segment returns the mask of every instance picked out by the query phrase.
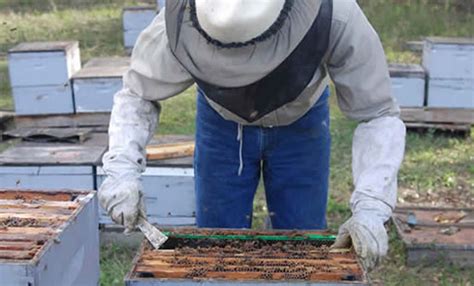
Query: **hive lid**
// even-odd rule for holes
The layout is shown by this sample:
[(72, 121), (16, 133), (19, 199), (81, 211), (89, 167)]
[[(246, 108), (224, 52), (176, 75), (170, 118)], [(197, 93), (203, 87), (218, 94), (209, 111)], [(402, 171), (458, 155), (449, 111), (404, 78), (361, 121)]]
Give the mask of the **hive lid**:
[(389, 64), (389, 68), (390, 76), (393, 77), (415, 77), (424, 78), (425, 76), (425, 71), (421, 65), (411, 64), (407, 64), (391, 63), (393, 64)]
[(68, 165), (72, 166), (87, 165), (98, 165), (107, 148), (107, 134), (93, 134), (90, 139), (81, 144), (53, 143), (40, 143), (22, 142), (9, 148), (0, 154), (0, 165), (11, 166), (34, 166), (57, 165)]
[(474, 38), (470, 38), (452, 37), (429, 37), (425, 39), (426, 42), (430, 42), (431, 43), (436, 44), (465, 45), (474, 45)]
[(73, 79), (100, 78), (121, 78), (130, 67), (130, 58), (126, 57), (107, 57), (105, 58), (94, 58), (87, 62), (81, 70), (73, 76)]
[(9, 53), (20, 53), (41, 52), (49, 52), (68, 51), (79, 46), (78, 41), (57, 41), (55, 42), (29, 42), (21, 43), (9, 50)]

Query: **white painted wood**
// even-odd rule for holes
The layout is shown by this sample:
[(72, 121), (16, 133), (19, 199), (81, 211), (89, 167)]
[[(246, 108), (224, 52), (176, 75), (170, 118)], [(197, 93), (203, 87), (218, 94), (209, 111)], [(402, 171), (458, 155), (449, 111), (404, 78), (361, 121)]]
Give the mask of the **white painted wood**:
[(128, 31), (124, 31), (124, 47), (128, 49), (132, 49), (134, 46), (142, 30), (130, 30)]
[(93, 175), (56, 175), (52, 174), (50, 175), (34, 175), (12, 174), (3, 174), (0, 167), (0, 188), (21, 189), (31, 189), (35, 190), (50, 189), (55, 190), (68, 189), (83, 190), (87, 189), (92, 190), (95, 188)]
[(474, 109), (474, 79), (468, 80), (451, 80), (429, 79), (428, 98), (428, 107), (458, 108), (467, 108)]
[(122, 89), (123, 83), (122, 78), (97, 78), (95, 79), (77, 79), (73, 81), (74, 94), (76, 110), (77, 113), (100, 112), (109, 112), (112, 110), (113, 102), (113, 98), (115, 94)]
[(137, 30), (141, 31), (147, 27), (153, 20), (157, 13), (155, 7), (128, 7), (123, 9), (123, 27), (124, 31)]
[(423, 54), (423, 65), (432, 79), (474, 79), (474, 41), (469, 41), (466, 39), (452, 39), (428, 38), (425, 42)]
[(10, 52), (8, 56), (10, 80), (11, 86), (16, 87), (32, 86), (55, 85), (63, 85), (67, 83), (73, 74), (80, 70), (81, 67), (80, 52), (77, 44), (66, 50), (54, 50), (50, 51), (46, 50), (33, 50), (30, 52), (26, 50), (19, 52)]
[[(195, 225), (195, 214), (196, 206), (194, 188), (194, 170), (191, 168), (172, 168), (148, 167), (146, 171), (141, 178), (144, 190), (145, 201), (147, 209), (147, 214), (150, 221), (157, 224), (174, 226)], [(97, 170), (97, 185), (100, 186), (105, 179), (104, 171), (99, 167)], [(100, 209), (100, 222), (104, 224), (110, 224), (111, 222), (104, 210)]]
[(74, 113), (74, 107), (72, 90), (68, 81), (67, 84), (51, 86), (35, 86), (13, 87), (12, 90), (15, 106), (15, 111), (17, 115), (28, 115), (51, 114), (70, 114)]
[(423, 107), (425, 99), (425, 79), (411, 77), (413, 78), (391, 77), (392, 87), (392, 93), (396, 100), (398, 104), (402, 107)]
[(123, 20), (124, 42), (125, 49), (129, 49), (133, 48), (138, 38), (140, 33), (151, 23), (157, 14), (156, 8), (152, 6), (148, 6), (144, 7), (130, 7), (124, 8), (123, 13)]

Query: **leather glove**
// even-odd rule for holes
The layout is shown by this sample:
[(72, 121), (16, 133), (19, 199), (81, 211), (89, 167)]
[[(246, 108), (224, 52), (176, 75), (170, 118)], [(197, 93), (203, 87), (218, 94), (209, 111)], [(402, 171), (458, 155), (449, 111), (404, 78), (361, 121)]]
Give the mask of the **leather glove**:
[(367, 270), (373, 269), (388, 252), (388, 236), (385, 229), (384, 224), (389, 219), (396, 204), (397, 194), (397, 174), (403, 159), (405, 144), (405, 126), (397, 117), (381, 117), (359, 125), (354, 133), (352, 166), (355, 190), (352, 195), (350, 203), (353, 216), (340, 227), (338, 236), (332, 248), (347, 248), (352, 244)]
[(339, 228), (339, 232), (336, 241), (332, 247), (335, 248), (348, 248), (352, 245), (354, 248), (365, 268), (369, 271), (375, 267), (387, 253), (388, 249), (388, 236), (382, 220), (376, 219), (372, 219), (373, 214), (369, 212), (365, 213), (360, 213), (352, 217), (348, 220)]
[(139, 218), (142, 217), (146, 218), (146, 211), (143, 194), (143, 188), (141, 182), (135, 178), (114, 180), (110, 177), (108, 177), (101, 186), (98, 194), (99, 202), (103, 209), (105, 209), (114, 222), (125, 227), (125, 233), (129, 233), (135, 230)]

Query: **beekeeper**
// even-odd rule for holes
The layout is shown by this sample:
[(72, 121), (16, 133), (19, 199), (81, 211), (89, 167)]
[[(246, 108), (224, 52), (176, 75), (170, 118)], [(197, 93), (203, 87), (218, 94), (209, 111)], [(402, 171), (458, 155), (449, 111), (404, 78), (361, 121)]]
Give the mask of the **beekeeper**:
[(277, 229), (322, 229), (326, 227), (326, 213), (330, 156), (329, 76), (335, 85), (338, 104), (347, 117), (360, 122), (353, 136), (352, 161), (354, 191), (350, 201), (352, 217), (340, 227), (336, 247), (348, 247), (351, 241), (367, 268), (372, 268), (388, 251), (388, 238), (384, 224), (389, 218), (396, 203), (397, 175), (404, 153), (405, 127), (398, 117), (399, 109), (391, 94), (391, 85), (384, 52), (379, 38), (355, 0), (170, 0), (153, 22), (140, 36), (133, 52), (131, 67), (124, 77), (124, 88), (115, 95), (109, 131), (110, 147), (103, 160), (107, 178), (99, 192), (100, 203), (114, 221), (131, 230), (135, 228), (137, 217), (146, 215), (140, 175), (146, 168), (145, 147), (155, 132), (161, 101), (179, 94), (196, 82), (198, 88), (197, 97), (195, 169), (195, 185), (197, 204), (197, 223), (199, 227), (246, 228), (251, 226), (252, 204), (261, 173), (265, 185), (266, 197), (273, 227)]

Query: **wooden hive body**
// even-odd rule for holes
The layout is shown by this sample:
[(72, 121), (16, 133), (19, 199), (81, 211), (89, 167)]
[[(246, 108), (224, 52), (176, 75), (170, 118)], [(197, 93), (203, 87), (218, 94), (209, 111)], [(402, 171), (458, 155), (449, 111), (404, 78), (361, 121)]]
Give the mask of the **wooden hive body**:
[(411, 65), (391, 64), (389, 68), (392, 84), (392, 89), (393, 95), (396, 99), (398, 104), (402, 107), (423, 107), (425, 100), (425, 73), (422, 67), (418, 65)]
[(15, 103), (16, 113), (21, 115), (44, 114), (65, 114), (74, 113), (74, 107), (70, 82), (71, 76), (81, 68), (80, 55), (78, 42), (34, 42), (32, 43), (23, 43), (11, 49), (8, 56), (10, 80)]
[[(147, 168), (141, 179), (143, 184), (148, 217), (150, 221), (155, 224), (167, 226), (191, 226), (195, 225), (195, 207), (194, 180), (193, 157), (180, 158), (147, 162)], [(174, 136), (162, 136), (154, 138), (151, 142), (152, 145), (186, 141), (192, 141), (194, 137), (186, 136)], [(111, 225), (112, 222), (103, 209), (100, 213), (100, 224)], [(97, 171), (97, 181), (99, 187), (105, 179), (105, 175), (100, 166)]]
[(98, 285), (99, 281), (99, 240), (97, 224), (97, 201), (95, 192), (71, 191), (21, 191), (0, 190), (0, 275), (2, 285), (17, 286), (36, 286), (49, 285), (53, 286)]
[(139, 35), (153, 20), (157, 14), (157, 10), (155, 6), (138, 6), (136, 7), (130, 7), (124, 8), (123, 13), (123, 21), (124, 41), (124, 45), (126, 49), (132, 49), (137, 41)]
[[(126, 286), (185, 285), (361, 285), (368, 285), (365, 273), (358, 262), (356, 255), (349, 250), (329, 251), (330, 241), (320, 241), (296, 240), (307, 235), (327, 236), (325, 233), (305, 232), (256, 232), (241, 230), (213, 230), (199, 229), (195, 230), (179, 229), (171, 231), (169, 241), (159, 250), (152, 250), (148, 243), (144, 243), (136, 257), (131, 271), (126, 278)], [(190, 234), (196, 236), (216, 236), (211, 239), (206, 238), (192, 239), (181, 236)], [(275, 240), (269, 237), (286, 236), (285, 240)], [(261, 238), (246, 238), (249, 236)]]
[(76, 112), (80, 113), (89, 112), (111, 112), (113, 104), (113, 98), (115, 94), (122, 89), (123, 83), (122, 78), (129, 67), (130, 63), (130, 58), (96, 58), (89, 61), (82, 70), (75, 74), (72, 79)]
[(96, 167), (99, 163), (107, 147), (107, 136), (104, 134), (95, 134), (92, 138), (81, 144), (49, 143), (21, 143), (10, 148), (0, 154), (0, 188), (25, 189), (62, 189), (66, 188), (71, 189), (96, 189)]
[(423, 64), (428, 74), (428, 91), (427, 106), (438, 108), (453, 108), (474, 109), (474, 40), (466, 38), (445, 38), (434, 37), (426, 39), (423, 52)]
[[(442, 260), (464, 267), (470, 267), (474, 266), (474, 208), (440, 208), (418, 207), (398, 207), (395, 211), (393, 217), (398, 233), (406, 247), (407, 255), (407, 262), (408, 266), (427, 265), (437, 263)], [(443, 235), (443, 231), (448, 231), (452, 226), (454, 229), (453, 233)], [(413, 228), (408, 225), (409, 221), (414, 224)], [(408, 216), (413, 216), (409, 220)]]

